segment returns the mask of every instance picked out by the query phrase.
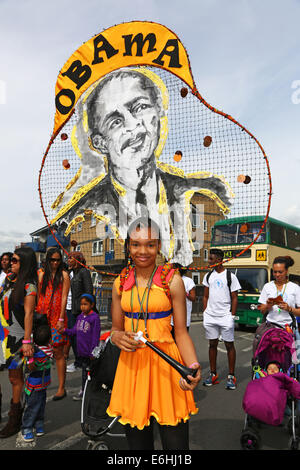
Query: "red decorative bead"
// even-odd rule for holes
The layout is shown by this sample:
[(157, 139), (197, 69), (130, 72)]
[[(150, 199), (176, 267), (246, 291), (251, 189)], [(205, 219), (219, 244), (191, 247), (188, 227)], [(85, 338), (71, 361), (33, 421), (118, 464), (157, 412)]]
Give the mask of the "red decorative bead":
[(64, 168), (64, 169), (68, 169), (70, 168), (70, 164), (68, 160), (66, 159), (64, 159), (62, 163), (62, 164)]

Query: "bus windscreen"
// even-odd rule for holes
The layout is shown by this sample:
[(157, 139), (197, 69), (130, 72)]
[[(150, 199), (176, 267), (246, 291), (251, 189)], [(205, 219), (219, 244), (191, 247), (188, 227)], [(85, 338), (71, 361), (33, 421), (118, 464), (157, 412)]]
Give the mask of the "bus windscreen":
[(268, 280), (267, 270), (263, 268), (229, 268), (237, 277), (241, 286), (240, 293), (260, 293), (264, 285)]

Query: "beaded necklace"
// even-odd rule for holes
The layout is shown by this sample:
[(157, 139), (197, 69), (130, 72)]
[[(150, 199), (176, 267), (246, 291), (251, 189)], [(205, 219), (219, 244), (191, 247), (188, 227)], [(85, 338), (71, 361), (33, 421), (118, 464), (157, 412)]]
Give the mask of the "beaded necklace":
[[(286, 282), (284, 286), (283, 292), (281, 288), (281, 290), (280, 293), (277, 286), (275, 282), (275, 284), (277, 292), (277, 298), (280, 294), (282, 297), (283, 298), (288, 282)], [(278, 314), (279, 312), (280, 314), (281, 310), (278, 306)]]
[[(153, 279), (154, 276), (157, 269), (156, 265), (148, 281), (147, 285), (144, 290), (143, 296), (141, 301), (138, 288), (137, 278), (136, 275), (136, 271), (134, 270), (135, 283), (137, 291), (138, 300), (140, 305), (140, 309), (138, 315), (136, 326), (136, 328), (134, 328), (133, 316), (133, 290), (134, 286), (132, 287), (131, 292), (131, 311), (132, 315), (131, 317), (132, 331), (137, 332), (138, 328), (138, 324), (140, 316), (143, 315), (145, 326), (145, 334), (148, 339), (149, 337), (147, 330), (147, 325), (148, 307), (150, 291)], [(146, 307), (145, 312), (143, 306), (146, 295), (147, 292)]]

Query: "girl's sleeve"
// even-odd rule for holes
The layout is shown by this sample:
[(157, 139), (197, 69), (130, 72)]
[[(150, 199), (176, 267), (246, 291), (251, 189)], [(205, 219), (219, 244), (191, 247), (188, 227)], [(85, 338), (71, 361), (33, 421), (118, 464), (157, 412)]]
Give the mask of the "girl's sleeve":
[(78, 316), (76, 320), (75, 324), (71, 329), (67, 328), (64, 330), (64, 334), (68, 335), (69, 336), (75, 336), (77, 331), (77, 324), (79, 316)]
[(92, 352), (94, 348), (99, 345), (99, 343), (101, 332), (101, 325), (99, 316), (97, 315), (95, 318), (95, 320), (93, 326), (93, 332), (91, 346), (91, 350)]
[(116, 287), (116, 289), (119, 296), (121, 292), (120, 290), (120, 286), (121, 280), (119, 275), (115, 280), (114, 282), (114, 286)]
[(25, 286), (25, 296), (29, 296), (31, 295), (36, 296), (37, 294), (37, 287), (34, 285), (36, 284), (28, 283)]
[(258, 303), (265, 304), (266, 304), (268, 296), (267, 298), (267, 295), (266, 290), (265, 286), (264, 286), (260, 295), (259, 300), (258, 298)]

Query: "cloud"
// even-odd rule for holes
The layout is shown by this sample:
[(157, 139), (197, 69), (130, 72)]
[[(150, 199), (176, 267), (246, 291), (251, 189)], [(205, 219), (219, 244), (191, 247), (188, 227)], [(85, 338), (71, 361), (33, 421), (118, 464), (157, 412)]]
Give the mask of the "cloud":
[(0, 231), (0, 254), (7, 251), (11, 251), (13, 252), (16, 246), (20, 244), (22, 242), (27, 242), (31, 241), (30, 237), (29, 237), (28, 233), (23, 232), (19, 231), (15, 231), (11, 230), (13, 231)]
[(287, 208), (285, 214), (283, 214), (284, 220), (291, 225), (300, 226), (300, 204), (294, 204), (288, 207)]

